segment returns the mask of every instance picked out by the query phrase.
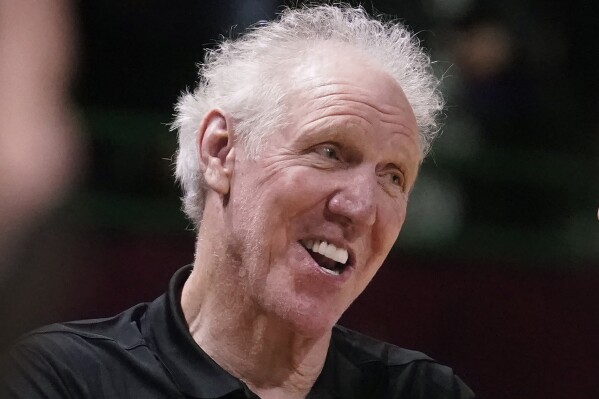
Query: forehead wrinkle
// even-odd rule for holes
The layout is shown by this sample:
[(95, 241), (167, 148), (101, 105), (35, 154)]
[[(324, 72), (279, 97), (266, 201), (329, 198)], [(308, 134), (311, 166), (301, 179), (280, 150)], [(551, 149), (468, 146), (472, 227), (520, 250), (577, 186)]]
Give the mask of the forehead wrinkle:
[(403, 135), (405, 136), (419, 147), (420, 143), (419, 142), (419, 136), (413, 132), (411, 128), (405, 124), (401, 123), (391, 122), (382, 122), (384, 123), (394, 125), (395, 128), (400, 128), (391, 132), (392, 134)]
[[(407, 107), (398, 106), (391, 104), (378, 104), (371, 101), (371, 94), (367, 90), (350, 82), (340, 81), (332, 81), (334, 82), (319, 83), (307, 88), (303, 91), (303, 95), (309, 97), (312, 92), (330, 88), (323, 93), (317, 93), (307, 100), (319, 103), (316, 109), (317, 111), (332, 105), (342, 105), (334, 103), (341, 102), (360, 104), (376, 110), (379, 115), (378, 119), (382, 122), (388, 122), (393, 123), (392, 119), (402, 119), (406, 118), (411, 119), (413, 112), (409, 103)], [(409, 131), (413, 131), (405, 123), (397, 122)]]
[[(371, 102), (370, 98), (372, 93), (362, 87), (356, 85), (351, 82), (339, 81), (341, 82), (334, 82), (322, 83), (306, 89), (304, 93), (308, 95), (312, 92), (330, 88), (323, 93), (317, 93), (312, 98), (316, 100), (324, 99), (337, 96), (339, 100), (342, 100), (359, 103), (366, 105), (385, 115), (390, 115), (397, 113), (409, 112), (409, 110), (390, 104), (384, 104), (380, 106)], [(353, 98), (357, 96), (357, 99)]]
[[(414, 135), (415, 133), (409, 125), (403, 122), (401, 116), (393, 114), (385, 114), (378, 117), (378, 122), (384, 125), (390, 125), (389, 128), (393, 134), (400, 134), (404, 135), (414, 142), (416, 142)], [(305, 128), (311, 127), (315, 123), (320, 121), (325, 118), (338, 116), (343, 117), (358, 118), (366, 122), (369, 126), (374, 128), (373, 123), (363, 116), (363, 112), (357, 113), (355, 109), (351, 114), (349, 114), (341, 109), (344, 105), (334, 105), (322, 106), (315, 109), (318, 110), (329, 109), (330, 111), (302, 125)]]
[[(300, 130), (304, 130), (304, 133), (299, 137), (310, 137), (314, 135), (314, 131), (319, 129), (319, 126), (326, 123), (325, 119), (329, 117), (334, 117), (339, 116), (346, 117), (346, 114), (332, 114), (328, 115), (322, 116), (300, 126)], [(412, 134), (410, 128), (403, 124), (393, 124), (395, 129), (398, 127), (405, 129), (394, 130), (391, 133), (405, 136), (419, 148), (419, 143), (416, 137)], [(335, 135), (341, 134), (339, 126), (326, 127), (322, 133), (326, 135)], [(354, 123), (354, 127), (358, 128), (363, 133), (368, 135), (369, 133), (366, 129)], [(372, 126), (367, 120), (366, 122)]]
[[(309, 130), (307, 131), (313, 130), (313, 125), (319, 123), (324, 123), (323, 120), (327, 118), (332, 118), (337, 117), (348, 118), (347, 114), (343, 112), (335, 112), (331, 113), (327, 113), (326, 115), (322, 115), (306, 123), (302, 123), (302, 129)], [(359, 115), (351, 115), (350, 118), (357, 118), (365, 122), (372, 128), (374, 128), (373, 124), (369, 121), (363, 117)], [(365, 131), (367, 130), (355, 123), (355, 126), (360, 128), (360, 130), (364, 130)]]
[[(350, 108), (352, 104), (368, 107), (376, 112), (376, 118), (380, 123), (387, 124), (395, 124), (400, 125), (406, 129), (410, 130), (405, 123), (401, 121), (405, 118), (393, 112), (384, 112), (378, 107), (368, 102), (349, 98), (334, 98), (317, 105), (313, 110), (318, 111), (329, 109), (347, 109), (347, 115), (354, 115), (362, 117), (366, 119), (367, 111), (359, 108)], [(330, 98), (328, 96), (324, 98)]]
[[(396, 87), (390, 87), (390, 83), (380, 79), (376, 79), (374, 87), (381, 88), (381, 93), (360, 81), (356, 83), (352, 80), (335, 75), (336, 71), (331, 71), (326, 78), (321, 75), (306, 76), (294, 90), (296, 96), (304, 101), (307, 108), (324, 114), (300, 126), (302, 130), (311, 130), (323, 125), (327, 126), (327, 117), (338, 118), (350, 116), (361, 120), (354, 125), (364, 131), (365, 127), (361, 121), (365, 121), (369, 128), (374, 128), (375, 122), (380, 128), (387, 129), (393, 134), (399, 134), (406, 137), (420, 149), (421, 144), (418, 126), (413, 111), (402, 90), (395, 80), (391, 80)], [(376, 119), (371, 122), (372, 118), (365, 118), (367, 108), (376, 112)], [(379, 93), (385, 100), (381, 103), (372, 99)], [(352, 104), (356, 104), (368, 107), (360, 109), (359, 107), (351, 108)], [(323, 110), (331, 107), (335, 107), (328, 112)], [(334, 126), (334, 120), (329, 123)]]
[(341, 92), (333, 92), (319, 95), (313, 98), (317, 101), (322, 99), (323, 105), (316, 109), (320, 109), (336, 102), (345, 102), (361, 104), (371, 108), (383, 115), (388, 116), (397, 116), (397, 114), (407, 111), (400, 107), (392, 105), (378, 105), (370, 101), (367, 94), (363, 93)]

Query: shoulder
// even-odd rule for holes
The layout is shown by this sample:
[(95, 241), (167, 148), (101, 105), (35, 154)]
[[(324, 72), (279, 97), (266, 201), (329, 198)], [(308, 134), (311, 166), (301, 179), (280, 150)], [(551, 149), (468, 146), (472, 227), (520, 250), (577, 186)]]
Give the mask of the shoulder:
[(114, 359), (133, 356), (132, 352), (143, 348), (145, 344), (139, 328), (139, 320), (143, 315), (146, 305), (140, 304), (114, 317), (49, 325), (33, 331), (25, 335), (2, 356), (0, 368), (2, 380), (0, 384), (0, 393), (7, 389), (11, 392), (18, 392), (24, 395), (19, 397), (69, 397), (74, 391), (85, 397), (85, 377), (96, 376), (106, 373), (107, 364), (114, 364)]
[(35, 330), (23, 336), (14, 348), (19, 349), (39, 350), (49, 355), (58, 355), (67, 356), (71, 353), (75, 353), (79, 356), (87, 350), (94, 348), (110, 346), (124, 350), (132, 349), (144, 343), (140, 328), (140, 322), (147, 307), (147, 304), (139, 304), (115, 316), (108, 318), (94, 319), (53, 324)]
[(352, 330), (337, 325), (333, 331), (332, 343), (338, 351), (365, 374), (367, 380), (375, 379), (377, 385), (383, 384), (388, 387), (385, 397), (430, 398), (459, 399), (474, 398), (474, 394), (461, 380), (450, 367), (443, 365), (421, 352), (405, 349), (367, 336)]
[(361, 364), (371, 362), (383, 363), (387, 366), (399, 366), (421, 361), (426, 362), (435, 362), (432, 358), (420, 352), (406, 349), (381, 341), (344, 327), (340, 326), (335, 326), (333, 332), (333, 341), (336, 347), (348, 355), (355, 361)]

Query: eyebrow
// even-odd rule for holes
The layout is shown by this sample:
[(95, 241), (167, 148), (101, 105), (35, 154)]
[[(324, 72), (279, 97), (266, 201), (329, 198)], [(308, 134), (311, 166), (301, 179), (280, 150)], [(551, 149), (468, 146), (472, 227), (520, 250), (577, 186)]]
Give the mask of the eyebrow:
[[(390, 133), (397, 134), (403, 134), (419, 146), (420, 144), (418, 139), (419, 135), (418, 131), (414, 132), (404, 121), (404, 118), (399, 114), (391, 113), (382, 111), (380, 108), (367, 103), (351, 99), (340, 99), (339, 104), (332, 104), (330, 103), (317, 105), (319, 106), (315, 110), (321, 110), (329, 108), (332, 106), (342, 107), (348, 105), (347, 103), (359, 103), (376, 110), (381, 115), (378, 119), (382, 125), (392, 125), (395, 129)], [(311, 125), (316, 124), (326, 118), (348, 115), (346, 113), (340, 110), (341, 111), (333, 111), (330, 113), (326, 113), (311, 121), (302, 126), (312, 131)], [(373, 123), (363, 116), (359, 114), (353, 114), (352, 116), (359, 119), (374, 128)], [(326, 94), (318, 98), (324, 98), (334, 94)], [(404, 110), (398, 107), (398, 111), (404, 112)]]
[[(300, 135), (298, 141), (302, 142), (312, 140), (316, 138), (327, 140), (333, 140), (337, 139), (346, 138), (350, 135), (356, 136), (354, 135), (358, 134), (361, 136), (366, 136), (367, 132), (363, 129), (358, 126), (354, 126), (354, 128), (341, 128), (338, 126), (330, 126), (323, 129), (318, 129), (308, 128), (304, 133)], [(306, 125), (304, 127), (311, 125), (316, 122), (322, 119), (322, 118), (317, 119), (317, 120), (310, 122)], [(354, 145), (351, 146), (355, 147)]]

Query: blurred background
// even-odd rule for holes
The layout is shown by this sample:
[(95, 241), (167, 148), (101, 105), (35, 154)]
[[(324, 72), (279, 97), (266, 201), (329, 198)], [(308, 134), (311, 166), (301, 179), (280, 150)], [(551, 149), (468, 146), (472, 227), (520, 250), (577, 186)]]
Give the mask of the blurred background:
[[(585, 1), (374, 0), (364, 5), (367, 10), (397, 16), (414, 31), (431, 54), (447, 100), (443, 132), (424, 164), (410, 203), (408, 218), (395, 249), (369, 288), (341, 320), (343, 324), (407, 348), (420, 350), (452, 367), (482, 398), (599, 398), (596, 370), (599, 366), (599, 133), (599, 67), (597, 5)], [(284, 1), (266, 0), (214, 0), (169, 2), (162, 0), (55, 1), (51, 2), (0, 0), (0, 293), (0, 347), (27, 330), (56, 321), (109, 316), (142, 301), (149, 301), (162, 293), (173, 271), (193, 260), (194, 233), (180, 210), (180, 193), (172, 178), (176, 136), (168, 127), (178, 95), (197, 80), (195, 64), (220, 37), (234, 37), (256, 21), (272, 19)]]

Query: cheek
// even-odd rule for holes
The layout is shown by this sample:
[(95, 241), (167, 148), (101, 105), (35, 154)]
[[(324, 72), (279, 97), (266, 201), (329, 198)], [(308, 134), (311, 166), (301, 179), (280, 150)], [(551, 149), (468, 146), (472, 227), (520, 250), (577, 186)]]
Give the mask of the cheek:
[[(294, 238), (303, 216), (314, 210), (325, 195), (321, 177), (313, 176), (304, 168), (290, 166), (286, 168), (275, 168), (263, 170), (264, 173), (245, 180), (240, 184), (236, 186), (237, 192), (231, 203), (236, 209), (235, 213), (236, 219), (244, 228), (254, 230), (250, 233), (255, 237), (259, 236), (263, 245), (271, 246), (268, 250), (271, 256), (278, 256)], [(242, 226), (232, 226), (238, 229)]]
[(364, 268), (356, 294), (359, 294), (368, 284), (377, 272), (381, 266), (394, 244), (397, 238), (405, 217), (405, 205), (399, 207), (396, 201), (389, 203), (388, 201), (383, 204), (379, 203), (377, 214), (377, 218), (370, 237), (370, 254), (366, 268)]
[(283, 220), (289, 223), (292, 220), (311, 210), (326, 197), (326, 182), (325, 178), (300, 167), (290, 168), (279, 174), (268, 184), (276, 190), (276, 194), (269, 199), (273, 205), (273, 211), (279, 211), (283, 216)]
[(407, 201), (402, 200), (399, 202), (395, 200), (392, 201), (388, 200), (379, 202), (377, 217), (375, 226), (372, 237), (373, 253), (378, 255), (379, 254), (385, 258), (397, 239), (406, 215), (406, 207)]

